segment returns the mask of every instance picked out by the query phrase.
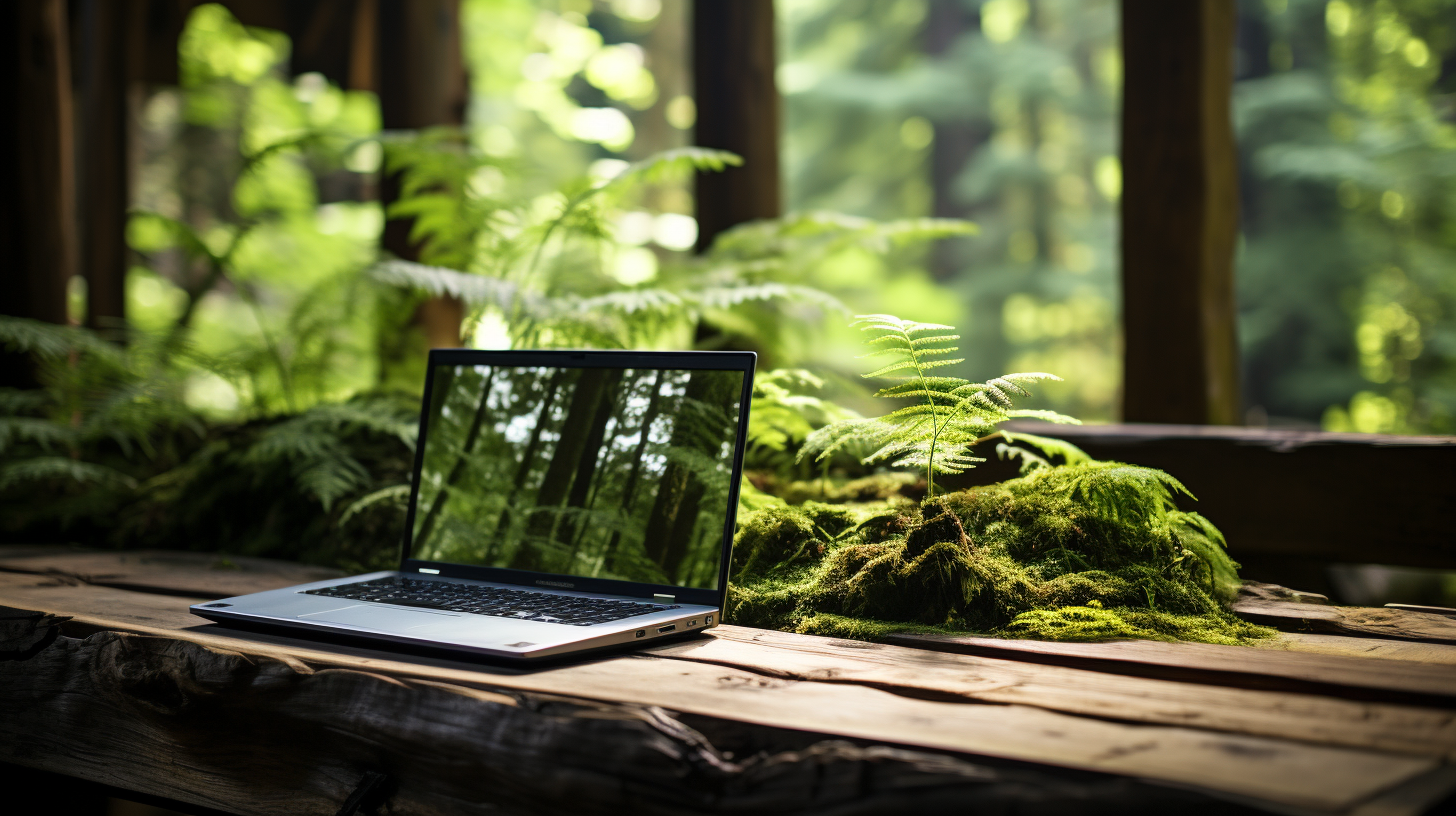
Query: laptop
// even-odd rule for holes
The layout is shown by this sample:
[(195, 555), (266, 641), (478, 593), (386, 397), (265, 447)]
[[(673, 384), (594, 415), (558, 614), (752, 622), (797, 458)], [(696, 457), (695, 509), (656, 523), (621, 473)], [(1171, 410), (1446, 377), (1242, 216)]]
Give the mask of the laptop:
[(755, 358), (751, 352), (663, 352), (431, 350), (399, 569), (323, 581), (192, 605), (192, 613), (225, 625), (362, 639), (500, 658), (531, 660), (654, 641), (707, 630), (722, 621)]

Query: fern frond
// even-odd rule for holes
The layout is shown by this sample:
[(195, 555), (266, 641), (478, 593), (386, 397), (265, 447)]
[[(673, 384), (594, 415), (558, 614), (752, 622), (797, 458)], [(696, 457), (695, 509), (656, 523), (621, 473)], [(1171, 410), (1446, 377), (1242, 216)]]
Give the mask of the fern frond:
[(130, 476), (104, 465), (58, 456), (45, 456), (18, 460), (0, 467), (0, 491), (19, 484), (41, 482), (60, 481), (83, 485), (110, 487), (136, 488), (136, 482)]
[(470, 274), (447, 268), (394, 259), (379, 262), (368, 270), (370, 277), (378, 282), (401, 288), (419, 291), (435, 296), (454, 297), (472, 306), (492, 305), (506, 310), (516, 304), (521, 292), (516, 284), (502, 279)]
[(76, 432), (68, 426), (59, 424), (50, 420), (36, 417), (12, 417), (0, 417), (0, 454), (5, 453), (13, 444), (27, 442), (32, 443), (44, 450), (71, 445), (76, 441)]
[(1047, 489), (1084, 504), (1100, 514), (1115, 520), (1150, 525), (1162, 522), (1170, 512), (1176, 511), (1176, 497), (1180, 495), (1194, 498), (1181, 482), (1161, 470), (1110, 461), (1088, 461), (1062, 468), (1042, 469), (1028, 477)]
[(87, 330), (75, 327), (63, 326), (26, 318), (0, 316), (0, 346), (9, 351), (27, 354), (41, 361), (51, 361), (67, 358), (73, 351), (88, 355), (113, 365), (124, 368), (127, 363), (124, 350)]
[(376, 504), (387, 501), (392, 501), (402, 503), (407, 500), (412, 486), (406, 483), (386, 487), (367, 494), (350, 504), (339, 517), (338, 525), (342, 527), (353, 517), (362, 511)]
[(742, 157), (727, 151), (691, 146), (663, 151), (633, 164), (608, 182), (614, 185), (636, 183), (656, 184), (689, 178), (694, 172), (720, 172), (731, 166), (735, 167), (743, 165)]
[[(865, 343), (871, 350), (864, 357), (891, 357), (891, 361), (862, 376), (868, 378), (889, 377), (903, 381), (876, 391), (878, 397), (913, 399), (914, 403), (891, 412), (875, 421), (831, 428), (812, 440), (814, 450), (825, 451), (862, 441), (878, 446), (861, 461), (866, 464), (887, 461), (896, 466), (924, 467), (927, 475), (927, 500), (935, 495), (935, 474), (960, 474), (984, 460), (970, 451), (990, 438), (998, 424), (1015, 416), (1036, 417), (1056, 421), (1076, 422), (1055, 412), (1014, 410), (1014, 398), (1030, 396), (1027, 384), (1057, 377), (1039, 372), (1009, 374), (980, 383), (930, 373), (936, 369), (961, 364), (966, 359), (948, 356), (960, 351), (955, 344), (960, 338), (953, 326), (907, 320), (886, 313), (857, 314), (851, 324), (867, 335)], [(1002, 456), (1023, 456), (1023, 470), (1047, 462), (1044, 457), (998, 449)]]

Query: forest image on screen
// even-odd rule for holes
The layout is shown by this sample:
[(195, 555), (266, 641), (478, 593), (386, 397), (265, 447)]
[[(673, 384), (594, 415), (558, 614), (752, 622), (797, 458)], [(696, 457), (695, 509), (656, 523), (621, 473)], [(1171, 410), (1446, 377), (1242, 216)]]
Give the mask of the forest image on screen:
[(595, 368), (436, 366), (430, 397), (421, 480), (415, 513), (411, 558), (701, 588), (717, 587), (744, 375), (741, 371)]

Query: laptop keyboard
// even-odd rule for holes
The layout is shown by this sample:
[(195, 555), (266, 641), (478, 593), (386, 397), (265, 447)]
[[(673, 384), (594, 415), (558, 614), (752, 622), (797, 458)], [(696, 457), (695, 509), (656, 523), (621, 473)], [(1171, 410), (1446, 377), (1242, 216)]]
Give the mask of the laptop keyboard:
[(679, 605), (572, 596), (491, 586), (397, 577), (390, 577), (370, 581), (306, 590), (305, 594), (404, 606), (428, 608), (498, 617), (585, 626), (614, 621), (679, 608)]

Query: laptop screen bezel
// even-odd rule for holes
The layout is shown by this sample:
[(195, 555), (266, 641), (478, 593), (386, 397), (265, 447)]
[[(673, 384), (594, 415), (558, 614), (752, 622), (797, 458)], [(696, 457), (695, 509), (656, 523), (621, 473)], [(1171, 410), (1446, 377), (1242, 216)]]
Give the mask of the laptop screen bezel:
[[(433, 349), (429, 354), (407, 513), (401, 546), (400, 572), (418, 573), (423, 568), (441, 576), (646, 598), (656, 595), (673, 595), (678, 602), (722, 607), (727, 595), (728, 574), (742, 472), (756, 354), (752, 352), (697, 351), (691, 352), (551, 350), (507, 350)], [(739, 418), (736, 432), (717, 588), (688, 587), (528, 571), (501, 567), (412, 559), (412, 543), (428, 429), (435, 371), (442, 366), (483, 366), (503, 367), (544, 367), (738, 371), (743, 373)]]

